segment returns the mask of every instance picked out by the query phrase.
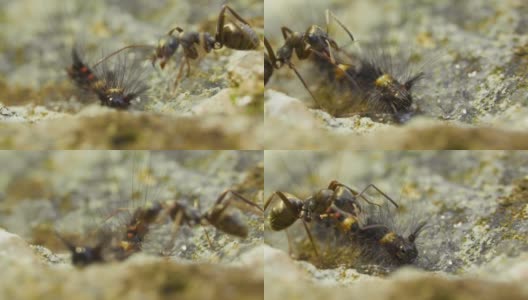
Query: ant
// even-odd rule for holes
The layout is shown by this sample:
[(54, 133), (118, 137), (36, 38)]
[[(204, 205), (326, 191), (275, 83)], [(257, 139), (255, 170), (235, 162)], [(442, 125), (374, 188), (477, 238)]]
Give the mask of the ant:
[(297, 70), (295, 66), (291, 61), (294, 50), (299, 60), (305, 60), (313, 53), (328, 60), (337, 67), (331, 50), (339, 51), (340, 47), (329, 35), (330, 18), (336, 21), (343, 30), (345, 31), (352, 41), (354, 41), (354, 37), (348, 29), (330, 10), (326, 10), (326, 31), (316, 25), (312, 25), (304, 32), (296, 32), (285, 26), (281, 27), (281, 31), (285, 42), (275, 53), (268, 40), (264, 37), (264, 42), (267, 52), (264, 59), (265, 73), (265, 85), (272, 75), (274, 69), (280, 69), (284, 64), (293, 70), (304, 86), (316, 103), (318, 103), (316, 98), (308, 87), (305, 81)]
[(351, 216), (357, 215), (361, 212), (361, 208), (357, 203), (357, 199), (361, 198), (368, 203), (379, 206), (367, 199), (364, 195), (368, 189), (373, 188), (382, 195), (396, 207), (399, 207), (390, 197), (373, 184), (370, 184), (359, 193), (353, 189), (333, 179), (326, 189), (322, 189), (305, 199), (300, 199), (294, 195), (285, 192), (277, 191), (272, 194), (265, 203), (264, 211), (277, 195), (282, 202), (272, 208), (268, 218), (270, 228), (275, 231), (287, 230), (296, 220), (301, 220), (317, 257), (319, 255), (312, 236), (308, 228), (307, 223), (311, 222), (314, 218), (320, 220), (326, 217), (331, 217), (340, 220), (342, 215), (346, 215), (350, 217), (340, 221), (349, 229), (356, 221)]
[[(163, 69), (168, 61), (175, 53), (181, 45), (183, 52), (183, 62), (180, 66), (174, 85), (176, 88), (181, 78), (184, 64), (187, 65), (187, 78), (190, 73), (190, 60), (195, 60), (199, 58), (199, 48), (203, 49), (206, 53), (210, 53), (212, 49), (217, 50), (225, 46), (232, 49), (239, 50), (254, 50), (258, 48), (260, 44), (260, 40), (257, 34), (247, 21), (245, 20), (228, 5), (223, 5), (218, 17), (216, 32), (214, 36), (207, 32), (198, 32), (194, 31), (186, 32), (180, 27), (176, 27), (170, 30), (165, 38), (161, 39), (151, 58), (153, 67), (159, 58), (159, 65)], [(228, 10), (239, 22), (233, 22), (225, 23), (226, 13)]]
[[(259, 205), (254, 203), (235, 191), (231, 190), (226, 190), (217, 198), (214, 204), (209, 210), (204, 213), (200, 213), (197, 209), (188, 206), (182, 202), (166, 203), (155, 202), (147, 207), (140, 207), (135, 210), (132, 215), (130, 221), (127, 222), (124, 237), (114, 246), (109, 247), (109, 238), (106, 238), (93, 247), (83, 246), (77, 246), (65, 239), (57, 233), (58, 238), (65, 244), (72, 254), (72, 264), (76, 266), (83, 267), (95, 263), (103, 263), (109, 260), (102, 255), (105, 250), (111, 251), (113, 259), (124, 260), (142, 250), (142, 243), (145, 237), (149, 233), (151, 224), (159, 221), (162, 216), (162, 212), (167, 213), (174, 225), (174, 232), (176, 232), (178, 227), (185, 224), (191, 227), (200, 225), (204, 226), (208, 224), (213, 226), (219, 230), (228, 234), (242, 238), (246, 238), (248, 234), (248, 228), (236, 214), (224, 212), (232, 202), (231, 200), (236, 199), (256, 208), (262, 212), (263, 210)], [(212, 245), (211, 241), (206, 231), (205, 231), (208, 242)], [(112, 213), (105, 221), (112, 217), (116, 213)], [(235, 197), (227, 197), (231, 195)]]
[[(223, 232), (241, 238), (246, 238), (248, 235), (248, 227), (240, 220), (236, 214), (224, 212), (231, 204), (233, 200), (238, 200), (258, 209), (260, 212), (264, 212), (261, 207), (233, 190), (227, 190), (220, 194), (211, 208), (202, 214), (198, 209), (189, 206), (182, 202), (177, 201), (167, 206), (168, 214), (174, 225), (174, 233), (182, 225), (187, 225), (190, 227), (210, 225)], [(212, 245), (211, 241), (204, 226), (203, 228), (209, 244)]]

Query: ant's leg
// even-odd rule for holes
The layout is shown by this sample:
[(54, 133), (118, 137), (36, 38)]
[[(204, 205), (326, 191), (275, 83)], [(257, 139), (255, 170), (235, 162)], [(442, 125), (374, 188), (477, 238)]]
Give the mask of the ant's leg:
[(187, 58), (185, 61), (187, 66), (187, 70), (186, 77), (189, 77), (190, 75), (190, 62)]
[[(303, 220), (304, 227), (312, 244), (314, 251), (314, 252), (319, 260), (321, 260), (320, 259), (316, 245), (310, 232), (305, 222)], [(292, 246), (290, 233), (289, 233), (288, 229), (285, 229), (286, 234), (288, 242), (288, 252), (289, 256), (292, 256)]]
[(183, 216), (183, 211), (179, 210), (174, 217), (173, 221), (173, 225), (171, 229), (172, 233), (171, 235), (170, 244), (173, 245), (176, 238), (176, 235), (182, 222)]
[(295, 212), (297, 211), (291, 202), (286, 196), (283, 192), (277, 191), (276, 191), (268, 198), (264, 206), (264, 209), (265, 211), (273, 199), (274, 196), (276, 195), (282, 200), (285, 205), (291, 212)]
[(205, 226), (201, 225), (203, 229), (207, 240), (209, 245), (212, 248), (210, 249), (214, 249), (212, 242), (206, 229)]
[(287, 40), (288, 39), (288, 35), (293, 35), (293, 31), (287, 27), (283, 26), (282, 28), (281, 26), (281, 31), (285, 40)]
[(294, 63), (288, 62), (288, 66), (293, 70), (299, 79), (302, 83), (305, 88), (309, 93), (313, 99), (316, 105), (320, 108), (322, 108), (322, 107), (315, 96), (310, 90), (308, 86), (302, 77), (293, 64)]
[(235, 18), (244, 24), (245, 24), (249, 26), (251, 25), (230, 7), (227, 5), (223, 5), (218, 17), (217, 26), (215, 36), (215, 44), (216, 42), (215, 48), (218, 49), (223, 47), (224, 41), (223, 31), (224, 27), (226, 10), (230, 12)]
[(311, 233), (305, 221), (303, 219), (302, 222), (304, 226), (306, 232), (313, 247), (315, 253), (319, 261), (320, 261), (321, 258), (320, 257), (315, 243)]
[[(373, 184), (370, 184), (360, 192), (357, 196), (363, 198), (367, 203), (372, 204), (379, 206), (378, 204), (373, 203), (366, 198), (363, 194), (370, 188), (374, 188), (377, 191), (382, 195), (397, 208), (399, 207), (394, 200), (378, 188), (378, 187)], [(331, 186), (335, 188), (339, 186), (346, 188), (352, 192), (353, 194), (358, 192), (347, 186), (346, 185), (336, 181), (332, 181), (330, 184), (329, 189), (332, 189)]]
[(225, 5), (224, 5), (221, 10), (218, 17), (217, 26), (215, 36), (215, 48), (222, 48), (224, 40), (223, 31), (225, 19), (225, 11), (227, 6)]
[(236, 19), (243, 23), (247, 25), (250, 25), (249, 22), (248, 22), (244, 19), (229, 6), (228, 5), (224, 5), (223, 8), (223, 10), (227, 9)]
[(354, 38), (352, 34), (348, 29), (331, 11), (327, 9), (326, 12), (326, 33), (329, 34), (329, 31), (330, 17), (339, 24), (341, 28), (345, 31), (352, 41), (354, 41)]
[(179, 31), (177, 32), (182, 33), (183, 31), (183, 29), (177, 26), (178, 27), (173, 28), (166, 34), (171, 35), (172, 35), (174, 31)]
[[(214, 225), (215, 221), (219, 219), (224, 211), (231, 205), (233, 199), (241, 201), (259, 210), (259, 214), (265, 211), (257, 204), (251, 201), (240, 194), (232, 190), (226, 190), (219, 196), (212, 207), (207, 211), (203, 213), (202, 218), (206, 219), (210, 223)], [(228, 194), (234, 195), (236, 197), (227, 197)]]
[(364, 195), (361, 194), (365, 191), (365, 190), (360, 193), (350, 187), (346, 186), (346, 185), (341, 183), (336, 180), (332, 180), (327, 188), (334, 191), (335, 192), (336, 191), (338, 187), (342, 187), (348, 190), (354, 195), (357, 197), (361, 197), (363, 200), (372, 205), (379, 206), (381, 206), (371, 201)]
[[(229, 189), (220, 194), (215, 203), (213, 207), (214, 208), (215, 208), (219, 207), (222, 203), (223, 202), (228, 202), (220, 208), (221, 209), (215, 210), (215, 214), (221, 214), (231, 203), (230, 201), (234, 199), (237, 200), (241, 201), (253, 207), (257, 208), (260, 212), (264, 211), (259, 205), (253, 202), (237, 192)], [(235, 196), (235, 198), (231, 197), (227, 197), (228, 193)]]
[(376, 186), (373, 184), (369, 184), (368, 186), (361, 191), (358, 195), (359, 196), (360, 196), (364, 199), (363, 195), (369, 188), (373, 188), (377, 191), (382, 195), (397, 208), (399, 207), (394, 200), (382, 191)]
[(264, 44), (267, 51), (270, 59), (273, 63), (274, 69), (275, 67), (277, 69), (281, 67), (277, 65), (277, 59), (274, 51), (268, 40), (264, 36)]
[(337, 65), (336, 62), (332, 49), (331, 45), (329, 41), (326, 41), (326, 42), (328, 46), (328, 50), (330, 62), (335, 65)]
[(184, 55), (184, 58), (185, 62), (181, 62), (178, 72), (177, 77), (174, 83), (174, 89), (176, 89), (177, 88), (182, 77), (183, 72), (183, 68), (185, 63), (187, 60), (187, 59)]
[(248, 22), (238, 14), (230, 7), (228, 5), (224, 5), (220, 11), (218, 15), (218, 23), (217, 21), (216, 25), (215, 44), (216, 42), (215, 48), (218, 49), (222, 48), (224, 45), (224, 30), (225, 18), (226, 10), (230, 12), (233, 17), (234, 17), (241, 22), (249, 26), (250, 26)]

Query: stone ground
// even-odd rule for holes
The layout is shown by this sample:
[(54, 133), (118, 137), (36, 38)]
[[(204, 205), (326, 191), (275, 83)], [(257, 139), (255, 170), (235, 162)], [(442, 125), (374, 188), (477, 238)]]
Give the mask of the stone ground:
[[(356, 42), (353, 46), (337, 25), (332, 27), (333, 36), (348, 51), (356, 51), (381, 37), (389, 43), (387, 51), (395, 52), (395, 62), (412, 56), (411, 69), (424, 71), (427, 75), (413, 94), (415, 103), (424, 113), (403, 126), (378, 123), (366, 117), (355, 116), (336, 118), (321, 110), (311, 108), (313, 100), (289, 68), (275, 72), (265, 95), (265, 145), (272, 149), (351, 149), (454, 149), (525, 149), (528, 125), (528, 57), (527, 52), (528, 38), (527, 25), (528, 5), (523, 1), (514, 0), (434, 1), (349, 1), (333, 0), (313, 2), (268, 0), (265, 6), (266, 35), (276, 48), (282, 41), (280, 26), (286, 25), (295, 30), (302, 31), (312, 24), (324, 25), (324, 10), (329, 7), (354, 34)], [(308, 61), (294, 61), (315, 95), (321, 88), (319, 76)], [(303, 10), (302, 17), (290, 12)], [(331, 100), (323, 94), (321, 101)], [(337, 90), (333, 97), (340, 97)]]
[[(223, 2), (212, 5), (205, 5), (209, 1), (79, 1), (47, 0), (0, 1), (0, 23), (4, 29), (0, 34), (0, 131), (2, 148), (55, 149), (93, 148), (108, 149), (125, 148), (146, 149), (197, 149), (251, 149), (262, 148), (260, 142), (253, 138), (262, 127), (263, 85), (262, 51), (238, 51), (223, 49), (207, 55), (198, 63), (192, 64), (190, 77), (183, 80), (176, 90), (173, 86), (181, 57), (173, 58), (164, 70), (152, 68), (147, 60), (153, 49), (137, 52), (146, 63), (141, 69), (142, 78), (151, 89), (126, 113), (99, 106), (97, 99), (79, 90), (68, 80), (65, 69), (71, 62), (71, 48), (75, 42), (85, 47), (88, 61), (98, 60), (101, 55), (130, 44), (157, 45), (158, 39), (176, 25), (188, 30), (204, 30), (214, 33), (218, 13)], [(263, 6), (261, 1), (241, 0), (229, 2), (231, 6), (250, 21), (260, 35), (263, 30)]]
[(1, 175), (0, 228), (0, 263), (3, 273), (0, 285), (0, 299), (113, 299), (117, 297), (131, 299), (215, 299), (220, 296), (232, 299), (263, 299), (263, 253), (262, 240), (263, 224), (262, 217), (241, 205), (228, 208), (228, 212), (237, 213), (250, 230), (247, 239), (235, 238), (222, 233), (212, 227), (206, 227), (212, 246), (208, 242), (202, 229), (183, 226), (178, 230), (174, 240), (172, 225), (161, 221), (152, 226), (142, 245), (142, 252), (123, 262), (113, 261), (80, 269), (71, 265), (69, 252), (56, 236), (54, 231), (80, 245), (93, 246), (100, 240), (101, 232), (113, 232), (124, 225), (131, 211), (152, 201), (164, 201), (177, 198), (188, 201), (191, 206), (196, 204), (203, 211), (209, 208), (221, 192), (228, 188), (237, 190), (253, 201), (261, 204), (263, 186), (262, 153), (230, 151), (154, 152), (70, 152), (1, 153), (0, 160), (7, 171)]
[[(359, 189), (370, 183), (375, 184), (399, 203), (402, 209), (395, 216), (404, 225), (416, 220), (427, 220), (427, 228), (417, 241), (419, 256), (414, 264), (383, 275), (383, 265), (376, 268), (358, 265), (344, 257), (337, 257), (349, 265), (329, 269), (317, 268), (310, 262), (292, 259), (288, 254), (288, 245), (285, 232), (271, 232), (267, 224), (265, 230), (265, 299), (321, 299), (413, 299), (526, 299), (528, 295), (526, 283), (528, 276), (528, 152), (496, 151), (386, 152), (380, 151), (358, 152), (276, 152), (265, 154), (265, 197), (276, 190), (287, 191), (304, 198), (335, 179)], [(305, 247), (307, 239), (301, 224), (295, 224), (290, 230), (293, 257), (306, 257), (310, 247)], [(342, 253), (347, 250), (346, 246), (333, 244), (328, 250), (329, 239), (318, 231), (316, 238), (321, 253)], [(382, 200), (372, 192), (371, 199)]]

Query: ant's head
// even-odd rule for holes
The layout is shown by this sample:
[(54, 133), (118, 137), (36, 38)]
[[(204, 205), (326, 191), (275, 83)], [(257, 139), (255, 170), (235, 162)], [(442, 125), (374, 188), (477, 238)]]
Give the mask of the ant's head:
[(310, 45), (313, 50), (329, 55), (328, 50), (329, 46), (334, 49), (338, 50), (339, 48), (334, 40), (328, 36), (327, 32), (320, 27), (313, 24), (306, 32), (304, 36), (306, 43)]

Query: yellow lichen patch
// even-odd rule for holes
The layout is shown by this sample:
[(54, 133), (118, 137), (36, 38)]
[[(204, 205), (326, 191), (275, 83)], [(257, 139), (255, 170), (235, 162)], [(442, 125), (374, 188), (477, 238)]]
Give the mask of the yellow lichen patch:
[(403, 186), (402, 191), (402, 195), (410, 199), (420, 199), (421, 195), (421, 193), (416, 183), (407, 183)]
[(150, 168), (147, 167), (140, 170), (139, 171), (137, 175), (138, 182), (145, 186), (145, 187), (150, 186), (154, 186), (158, 183), (155, 177)]
[(436, 47), (436, 43), (433, 37), (431, 32), (422, 32), (417, 35), (416, 40), (418, 44), (425, 48), (434, 48)]
[(92, 28), (92, 31), (98, 36), (103, 38), (108, 37), (109, 37), (113, 34), (112, 33), (108, 26), (105, 22), (101, 21), (100, 22), (96, 22)]
[(514, 188), (511, 194), (507, 196), (499, 198), (498, 201), (499, 204), (504, 207), (507, 207), (517, 203), (528, 203), (528, 177), (526, 177), (519, 180), (517, 180)]

